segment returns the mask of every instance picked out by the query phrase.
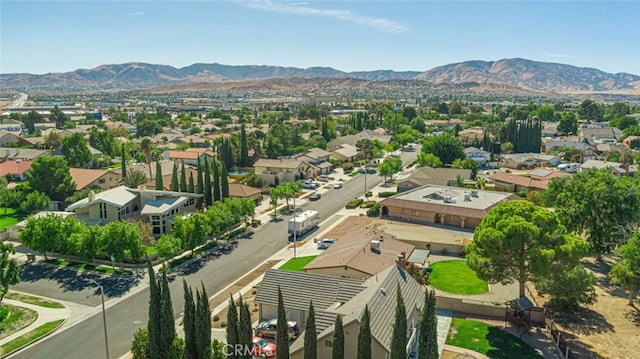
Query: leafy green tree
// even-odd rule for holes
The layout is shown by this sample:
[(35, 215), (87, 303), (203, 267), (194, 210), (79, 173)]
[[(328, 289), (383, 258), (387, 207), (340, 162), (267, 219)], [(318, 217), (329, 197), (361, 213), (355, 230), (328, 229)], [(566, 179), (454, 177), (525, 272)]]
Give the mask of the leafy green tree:
[[(188, 192), (188, 186), (186, 176), (186, 171), (185, 166), (183, 161), (181, 164), (180, 183), (180, 191), (183, 192)], [(190, 183), (193, 185), (193, 182)], [(193, 181), (192, 177), (191, 180)]]
[(518, 281), (520, 298), (525, 296), (525, 281), (553, 279), (551, 271), (559, 271), (576, 267), (588, 247), (587, 243), (580, 238), (566, 233), (565, 227), (561, 225), (555, 213), (524, 200), (502, 202), (492, 209), (483, 219), (474, 232), (474, 240), (466, 247), (468, 264), (478, 275), (482, 279), (492, 283), (508, 284)]
[(580, 118), (587, 121), (594, 121), (598, 122), (603, 120), (603, 108), (593, 101), (587, 99), (582, 102), (578, 107), (577, 112)]
[(149, 337), (147, 328), (139, 328), (134, 334), (134, 338), (132, 342), (130, 350), (132, 354), (133, 359), (148, 359), (151, 357), (149, 353)]
[(69, 117), (62, 112), (57, 105), (50, 111), (49, 121), (54, 123), (56, 124), (56, 128), (61, 130), (64, 126), (65, 122), (69, 121)]
[(122, 262), (128, 254), (134, 260), (140, 259), (143, 256), (144, 252), (142, 245), (142, 237), (139, 228), (126, 222), (116, 221), (107, 224), (103, 229), (101, 241), (101, 246), (107, 254), (114, 257), (115, 261)]
[(183, 277), (184, 305), (183, 323), (185, 342), (184, 359), (198, 359), (198, 350), (196, 340), (196, 328), (195, 324), (196, 320), (196, 306), (194, 302), (192, 290), (187, 284), (186, 280)]
[(87, 165), (91, 160), (91, 153), (88, 147), (87, 143), (82, 134), (78, 133), (71, 134), (72, 135), (62, 139), (62, 147), (61, 151), (70, 166), (75, 167), (82, 167)]
[(356, 147), (360, 153), (361, 158), (365, 161), (365, 165), (373, 158), (374, 154), (374, 148), (373, 141), (370, 139), (362, 139), (357, 141), (356, 146)]
[(22, 211), (32, 214), (41, 211), (48, 209), (50, 207), (51, 201), (47, 195), (38, 191), (34, 191), (26, 195), (24, 202), (21, 203), (20, 207)]
[(181, 240), (174, 236), (167, 234), (163, 234), (157, 241), (156, 247), (158, 252), (158, 256), (162, 258), (170, 258), (175, 256), (180, 253), (182, 247)]
[(387, 180), (387, 176), (391, 178), (402, 170), (402, 160), (398, 157), (386, 157), (383, 161), (378, 167), (378, 173), (384, 177), (386, 184)]
[(547, 189), (542, 194), (545, 204), (550, 207), (554, 207), (558, 217), (568, 230), (579, 235), (585, 235), (592, 253), (598, 256), (609, 252), (618, 245), (623, 244), (637, 226), (640, 220), (640, 187), (637, 181), (631, 178), (614, 176), (609, 169), (591, 169), (573, 175), (555, 179), (550, 182)]
[(59, 201), (63, 201), (75, 191), (76, 184), (72, 180), (67, 162), (63, 158), (57, 157), (51, 157), (39, 156), (32, 164), (31, 168), (26, 174), (31, 190), (41, 192), (45, 194), (52, 200)]
[(20, 282), (20, 267), (15, 258), (11, 258), (10, 255), (15, 254), (15, 248), (11, 243), (3, 242), (0, 245), (0, 305), (2, 304), (2, 300), (9, 290), (10, 285), (14, 285)]
[(276, 336), (276, 348), (277, 346), (276, 355), (276, 359), (289, 359), (290, 356), (289, 351), (289, 327), (284, 306), (283, 296), (279, 285), (278, 287), (278, 308), (277, 313)]
[(231, 294), (227, 311), (227, 324), (226, 328), (227, 348), (227, 358), (237, 359), (236, 349), (240, 339), (238, 331), (238, 322), (239, 324), (237, 308), (235, 301)]
[(358, 339), (357, 350), (357, 359), (371, 359), (372, 357), (371, 341), (370, 316), (370, 312), (367, 304), (363, 313), (360, 319)]
[(407, 355), (406, 348), (408, 342), (407, 337), (407, 320), (406, 309), (399, 283), (397, 286), (396, 298), (397, 300), (395, 313), (395, 317), (392, 336), (390, 346), (390, 359), (406, 359)]
[(437, 359), (439, 358), (437, 327), (436, 304), (436, 296), (434, 290), (425, 290), (425, 296), (420, 323), (419, 338), (418, 359)]
[[(252, 345), (252, 337), (253, 335), (250, 310), (247, 303), (243, 301), (241, 294), (239, 300), (239, 313), (238, 331), (239, 343), (242, 348), (250, 348)], [(246, 353), (241, 353), (243, 354), (239, 356), (243, 359), (252, 359), (250, 354)]]
[(465, 158), (463, 145), (460, 140), (452, 135), (444, 133), (439, 135), (426, 137), (423, 142), (421, 151), (427, 154), (430, 153), (437, 157), (445, 164), (451, 164), (456, 159), (463, 159)]
[(334, 329), (332, 341), (332, 359), (345, 359), (345, 341), (343, 323), (341, 314), (337, 314), (334, 325)]
[(555, 120), (555, 111), (553, 107), (551, 106), (546, 106), (542, 105), (544, 106), (539, 106), (537, 110), (536, 111), (536, 117), (537, 115), (539, 121), (547, 122), (551, 122)]
[(23, 244), (32, 250), (42, 252), (46, 260), (47, 258), (47, 252), (55, 251), (58, 247), (59, 242), (63, 240), (67, 234), (65, 231), (64, 220), (61, 216), (49, 215), (48, 216), (37, 218), (31, 217), (27, 219), (26, 226), (20, 232), (20, 239)]
[(44, 119), (42, 115), (36, 111), (34, 110), (30, 110), (26, 115), (22, 116), (21, 120), (25, 125), (29, 134), (33, 134), (36, 133), (35, 124), (44, 122)]
[(438, 168), (443, 167), (443, 165), (442, 161), (438, 157), (431, 153), (427, 153), (421, 152), (418, 155), (418, 166), (421, 167), (427, 166), (429, 167)]
[(305, 326), (304, 348), (303, 355), (303, 359), (317, 359), (317, 333), (315, 321), (315, 312), (312, 301), (310, 301)]
[(174, 162), (172, 172), (171, 187), (171, 191), (179, 192), (180, 188), (178, 177), (178, 169), (177, 164), (178, 163)]
[(615, 284), (617, 283), (625, 287), (629, 292), (628, 301), (628, 305), (633, 305), (633, 301), (636, 295), (636, 289), (640, 284), (640, 235), (636, 232), (631, 237), (626, 244), (620, 247), (616, 253), (620, 260), (613, 265), (609, 274)]
[[(590, 305), (596, 303), (596, 294), (594, 285), (596, 281), (594, 274), (586, 270), (578, 260), (573, 262), (573, 266), (560, 260), (551, 265), (551, 269), (546, 276), (541, 276), (535, 280), (535, 286), (539, 293), (543, 295), (549, 295), (551, 298), (546, 307), (557, 308), (563, 311), (571, 310), (575, 310), (582, 304)], [(580, 257), (588, 254), (588, 247), (585, 245), (580, 253)], [(563, 248), (559, 248), (556, 252), (562, 254)], [(575, 257), (576, 253), (567, 253)]]
[(93, 263), (101, 240), (103, 226), (89, 226), (84, 236), (79, 252), (80, 257), (90, 261)]
[(577, 117), (576, 119), (575, 113), (571, 112), (563, 112), (561, 116), (560, 120), (557, 126), (557, 130), (559, 133), (568, 135), (571, 134), (577, 134), (578, 124)]
[(156, 171), (155, 178), (156, 190), (160, 190), (160, 191), (164, 190), (163, 182), (163, 178), (162, 169), (160, 164), (159, 161), (156, 161)]
[(123, 178), (123, 184), (127, 187), (132, 188), (136, 188), (141, 185), (149, 181), (148, 180), (148, 179), (142, 170), (134, 169), (130, 171), (129, 172), (127, 176)]

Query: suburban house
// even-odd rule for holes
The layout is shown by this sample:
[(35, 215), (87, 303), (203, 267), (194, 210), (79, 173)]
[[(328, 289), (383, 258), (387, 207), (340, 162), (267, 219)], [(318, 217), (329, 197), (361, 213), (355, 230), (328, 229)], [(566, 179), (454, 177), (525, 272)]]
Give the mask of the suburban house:
[(332, 152), (337, 149), (342, 145), (347, 144), (355, 147), (359, 140), (364, 139), (378, 140), (384, 145), (388, 144), (391, 140), (393, 136), (382, 134), (374, 130), (364, 130), (356, 134), (345, 136), (341, 136), (333, 140), (328, 142), (326, 147), (327, 151)]
[[(173, 166), (170, 172), (165, 173), (163, 170), (162, 182), (163, 186), (163, 190), (167, 191), (171, 191), (171, 184), (173, 173)], [(193, 176), (194, 182), (194, 187), (197, 183), (197, 168), (187, 165), (185, 165), (185, 176), (188, 185), (190, 176)], [(156, 184), (155, 179), (150, 180), (142, 185), (142, 188), (155, 189)], [(181, 165), (178, 165), (178, 179), (180, 182), (181, 174)]]
[(399, 192), (403, 192), (427, 185), (450, 186), (456, 183), (456, 180), (459, 175), (463, 177), (467, 181), (471, 180), (472, 171), (469, 169), (441, 168), (436, 168), (425, 166), (417, 169), (407, 178), (398, 181), (397, 190)]
[(31, 167), (32, 163), (31, 161), (13, 160), (8, 160), (0, 163), (0, 177), (5, 177), (10, 174), (14, 180), (18, 181), (22, 181), (26, 180), (26, 173)]
[[(345, 358), (356, 358), (357, 340), (361, 317), (366, 305), (370, 312), (370, 321), (372, 350), (372, 359), (385, 359), (389, 357), (398, 289), (401, 293), (406, 307), (409, 345), (407, 355), (411, 354), (419, 323), (419, 311), (424, 301), (424, 289), (415, 279), (399, 266), (394, 264), (366, 280), (276, 270), (272, 269), (267, 271), (256, 294), (255, 301), (259, 305), (261, 321), (277, 318), (278, 287), (281, 291), (289, 320), (296, 320), (302, 329), (305, 323), (310, 301), (313, 301), (316, 325), (318, 358), (331, 358), (334, 323), (337, 315), (341, 315), (343, 320), (345, 351)], [(291, 345), (290, 350), (292, 359), (303, 358), (305, 330)]]
[(0, 147), (10, 146), (14, 144), (19, 143), (21, 137), (19, 133), (12, 132), (6, 131), (0, 131)]
[(16, 121), (12, 122), (14, 123), (0, 123), (0, 131), (5, 132), (9, 132), (13, 133), (17, 135), (22, 135), (23, 133), (23, 128), (25, 127), (23, 123)]
[(549, 165), (556, 166), (561, 162), (558, 156), (551, 155), (547, 155), (535, 153), (517, 153), (515, 154), (505, 154), (499, 155), (500, 160), (503, 167), (514, 169), (530, 168)]
[(359, 155), (358, 149), (354, 146), (347, 144), (342, 144), (331, 152), (330, 158), (338, 162), (339, 163), (352, 162), (358, 159)]
[(623, 145), (627, 147), (628, 148), (632, 148), (632, 142), (639, 140), (640, 140), (640, 136), (636, 136), (632, 135), (627, 137), (622, 141)]
[(615, 127), (606, 126), (598, 127), (593, 126), (591, 127), (583, 127), (578, 130), (578, 134), (581, 139), (588, 139), (593, 141), (597, 143), (617, 143), (622, 136), (622, 130)]
[(538, 169), (529, 173), (529, 176), (525, 176), (503, 172), (497, 172), (488, 177), (494, 183), (496, 187), (506, 191), (517, 192), (521, 190), (534, 191), (538, 191), (547, 189), (548, 184), (552, 179), (565, 176), (571, 176), (567, 173), (558, 171), (551, 171), (543, 169)]
[(383, 271), (400, 260), (403, 264), (416, 247), (400, 241), (390, 234), (374, 230), (353, 230), (336, 239), (336, 243), (332, 245), (323, 253), (317, 257), (303, 268), (306, 273), (320, 274), (341, 277), (360, 278), (365, 279)]
[(298, 154), (292, 156), (293, 159), (301, 160), (316, 166), (320, 169), (320, 173), (325, 175), (330, 174), (333, 170), (333, 164), (329, 161), (331, 153), (324, 150), (316, 147), (304, 151)]
[(45, 150), (18, 148), (4, 147), (0, 147), (0, 162), (8, 160), (15, 160), (32, 161), (36, 158), (40, 156), (46, 156), (50, 155), (50, 151)]
[(85, 169), (86, 168), (69, 168), (72, 180), (76, 183), (76, 191), (81, 190), (87, 187), (98, 187), (104, 190), (110, 189), (119, 186), (122, 179), (122, 175), (119, 171), (111, 170)]
[(454, 119), (444, 120), (437, 119), (429, 120), (425, 121), (425, 125), (431, 127), (444, 128), (453, 129), (458, 125), (462, 126), (465, 125), (465, 121), (460, 119), (458, 119), (452, 118)]
[(383, 199), (379, 204), (383, 216), (425, 224), (437, 224), (455, 226), (463, 228), (473, 229), (479, 225), (482, 219), (493, 207), (506, 200), (516, 200), (520, 198), (513, 194), (492, 191), (468, 190), (462, 188), (427, 185)]
[[(156, 162), (154, 161), (149, 164), (143, 163), (139, 163), (127, 166), (127, 173), (128, 173), (134, 170), (140, 171), (146, 175), (149, 180), (155, 179), (156, 171)], [(160, 166), (161, 174), (164, 175), (168, 174), (172, 174), (174, 162), (169, 160), (161, 160), (157, 162), (161, 165)]]
[(584, 159), (595, 158), (595, 148), (585, 141), (581, 141), (577, 140), (565, 139), (567, 140), (549, 140), (543, 143), (542, 147), (544, 152), (548, 154), (558, 148), (565, 147), (571, 148), (580, 151), (581, 157)]
[(229, 198), (249, 198), (257, 202), (261, 196), (262, 190), (257, 188), (252, 187), (238, 183), (229, 183)]
[(624, 164), (617, 162), (613, 162), (598, 160), (589, 160), (580, 165), (582, 171), (593, 168), (598, 169), (606, 168), (610, 168), (613, 175), (623, 176), (628, 175), (634, 177), (636, 177), (638, 173), (638, 165), (636, 164), (630, 165), (627, 174), (627, 170)]
[(316, 175), (318, 171), (317, 167), (310, 164), (304, 161), (292, 159), (260, 159), (254, 163), (254, 173), (263, 180), (264, 184), (267, 186), (277, 185), (284, 182), (292, 182), (301, 179), (312, 178)]
[(197, 166), (198, 162), (204, 163), (205, 159), (210, 162), (216, 157), (213, 151), (203, 149), (199, 151), (193, 151), (197, 149), (191, 149), (191, 151), (179, 151), (175, 150), (165, 151), (163, 154), (163, 160), (175, 161), (179, 163), (184, 162), (186, 165)]
[(117, 121), (113, 122), (109, 121), (108, 120), (106, 124), (109, 129), (113, 130), (117, 130), (121, 128), (124, 129), (131, 134), (135, 134), (137, 132), (137, 128), (135, 125), (128, 123)]
[(491, 157), (491, 153), (487, 151), (473, 147), (468, 147), (464, 149), (465, 157), (468, 160), (472, 160), (476, 161), (481, 168), (486, 168), (490, 167)]
[[(469, 128), (458, 132), (458, 137), (463, 144), (469, 144), (477, 142), (481, 142), (484, 138), (485, 132), (484, 128), (480, 126), (474, 126), (476, 127)], [(487, 135), (492, 139), (494, 135)]]
[(178, 145), (180, 144), (187, 143), (191, 146), (202, 148), (208, 147), (210, 142), (208, 139), (201, 137), (191, 135), (185, 136), (177, 137), (169, 142), (174, 143)]
[(151, 225), (155, 236), (159, 236), (166, 233), (170, 233), (175, 216), (189, 213), (195, 211), (195, 199), (203, 196), (198, 194), (126, 188), (128, 187), (120, 186), (98, 193), (90, 192), (88, 196), (68, 206), (66, 210), (75, 213), (79, 220), (91, 225), (104, 224), (118, 220), (141, 219)]

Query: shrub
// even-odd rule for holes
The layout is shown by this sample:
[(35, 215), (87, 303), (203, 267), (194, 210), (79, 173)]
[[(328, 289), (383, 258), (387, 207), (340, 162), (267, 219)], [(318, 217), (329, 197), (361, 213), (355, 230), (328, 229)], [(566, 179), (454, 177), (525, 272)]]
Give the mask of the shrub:
[(348, 209), (354, 209), (358, 207), (362, 204), (363, 200), (361, 199), (356, 199), (347, 203), (345, 207)]
[(374, 217), (379, 216), (380, 213), (379, 206), (376, 202), (376, 204), (368, 209), (367, 214), (369, 216)]
[(448, 253), (448, 249), (445, 247), (441, 249), (441, 254), (443, 255), (447, 255)]
[(463, 247), (459, 249), (458, 254), (462, 257), (466, 257), (466, 247)]
[(347, 162), (342, 164), (342, 170), (343, 168), (344, 172), (348, 172), (352, 171), (354, 167), (353, 163), (349, 162)]
[(378, 204), (374, 201), (364, 201), (360, 206), (360, 208), (370, 208)]
[(251, 222), (251, 226), (255, 228), (256, 227), (257, 227), (261, 224), (261, 220), (257, 219), (253, 219)]
[(372, 197), (372, 191), (367, 191), (365, 194), (366, 197)]
[(377, 196), (383, 198), (392, 196), (397, 194), (400, 192), (394, 191), (388, 191), (384, 192), (379, 192)]

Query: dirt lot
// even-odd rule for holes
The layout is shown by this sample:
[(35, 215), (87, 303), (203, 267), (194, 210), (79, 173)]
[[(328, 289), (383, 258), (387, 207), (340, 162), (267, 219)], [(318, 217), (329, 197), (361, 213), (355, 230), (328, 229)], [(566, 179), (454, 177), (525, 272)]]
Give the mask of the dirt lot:
[(558, 313), (553, 317), (560, 329), (567, 332), (568, 342), (572, 351), (576, 354), (573, 358), (640, 358), (640, 309), (636, 303), (635, 307), (627, 305), (627, 292), (618, 286), (611, 284), (607, 276), (613, 261), (609, 258), (605, 258), (601, 263), (592, 258), (586, 261), (587, 268), (593, 271), (598, 281), (597, 292), (598, 298), (594, 305), (580, 309), (577, 313), (568, 314)]
[[(228, 302), (231, 292), (236, 296), (234, 298), (238, 304), (238, 298), (237, 293), (254, 280), (267, 271), (267, 269), (271, 268), (280, 261), (268, 261), (253, 271), (236, 282), (226, 291), (211, 299), (209, 303), (212, 310), (224, 302)], [(253, 301), (255, 294), (253, 290), (242, 294), (243, 300), (249, 305), (252, 323), (258, 320), (259, 313), (256, 306)], [(227, 308), (226, 308), (220, 312), (211, 314), (217, 314), (219, 319), (217, 320), (212, 320), (212, 328), (223, 328), (222, 323), (226, 324)]]

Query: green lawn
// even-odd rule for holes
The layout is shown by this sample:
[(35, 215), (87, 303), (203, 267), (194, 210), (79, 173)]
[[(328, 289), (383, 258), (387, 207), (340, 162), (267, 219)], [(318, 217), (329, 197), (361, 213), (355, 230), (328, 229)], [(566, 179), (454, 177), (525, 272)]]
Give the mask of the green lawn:
[(475, 272), (468, 267), (466, 261), (462, 260), (451, 260), (431, 264), (432, 271), (429, 277), (430, 282), (433, 287), (450, 293), (467, 295), (476, 294), (480, 294), (488, 292), (488, 283), (478, 278)]
[(26, 303), (30, 304), (44, 307), (49, 308), (66, 308), (60, 303), (33, 296), (13, 292), (5, 294), (5, 298), (8, 299), (17, 300)]
[[(23, 220), (27, 215), (16, 211), (16, 209), (12, 208), (0, 208), (0, 231), (4, 230), (6, 227), (14, 225), (19, 222)], [(4, 214), (6, 209), (6, 215)]]
[(54, 330), (58, 328), (65, 320), (59, 320), (46, 323), (39, 327), (1, 346), (2, 354), (5, 354), (13, 351), (40, 338)]
[(473, 350), (486, 355), (490, 357), (499, 359), (503, 358), (507, 359), (514, 358), (525, 359), (532, 358), (543, 358), (533, 348), (518, 338), (510, 334), (505, 331), (482, 322), (457, 318), (453, 318), (449, 332), (445, 343), (447, 344)]
[(317, 256), (313, 255), (315, 256), (309, 256), (294, 258), (291, 259), (282, 265), (279, 269), (284, 270), (300, 272), (303, 272), (303, 267), (310, 263), (313, 259), (317, 257)]
[(29, 325), (37, 319), (37, 312), (26, 308), (3, 304), (2, 307), (7, 309), (9, 314), (6, 319), (0, 322), (0, 338), (3, 338)]

